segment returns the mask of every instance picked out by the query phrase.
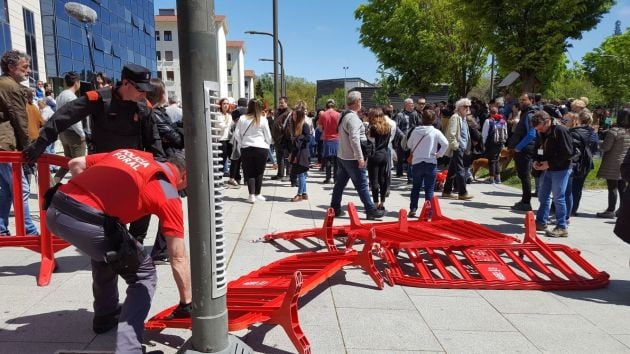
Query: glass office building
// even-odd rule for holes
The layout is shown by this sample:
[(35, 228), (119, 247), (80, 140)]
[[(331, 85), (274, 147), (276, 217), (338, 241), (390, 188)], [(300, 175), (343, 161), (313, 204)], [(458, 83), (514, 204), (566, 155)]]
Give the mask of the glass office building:
[[(135, 63), (146, 67), (155, 72), (156, 68), (154, 28), (154, 7), (153, 0), (72, 0), (88, 6), (95, 10), (98, 16), (97, 23), (90, 25), (94, 46), (94, 60), (96, 72), (103, 72), (111, 78), (119, 79), (122, 66), (128, 63)], [(91, 69), (89, 48), (83, 25), (75, 19), (68, 16), (65, 11), (64, 4), (69, 1), (59, 0), (40, 0), (41, 5), (43, 36), (43, 44), (48, 77), (62, 77), (67, 71), (75, 71), (81, 74), (84, 80), (89, 80)]]
[(0, 53), (4, 53), (12, 48), (11, 41), (11, 37), (9, 21), (9, 17), (7, 0), (0, 0)]

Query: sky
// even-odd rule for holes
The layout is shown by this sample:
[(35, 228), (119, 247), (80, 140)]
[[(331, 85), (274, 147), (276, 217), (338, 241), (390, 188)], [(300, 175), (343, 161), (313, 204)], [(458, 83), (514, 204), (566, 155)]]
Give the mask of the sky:
[[(374, 54), (359, 43), (359, 32), (360, 22), (354, 19), (354, 11), (363, 0), (278, 0), (278, 28), (279, 38), (284, 48), (285, 74), (300, 77), (312, 82), (323, 79), (350, 77), (359, 77), (373, 83), (377, 77), (376, 71), (378, 62)], [(260, 75), (273, 71), (273, 63), (258, 60), (261, 58), (272, 58), (273, 42), (271, 36), (249, 35), (243, 32), (250, 30), (273, 32), (272, 0), (215, 0), (215, 14), (226, 16), (228, 28), (227, 40), (245, 40), (245, 67)], [(582, 40), (569, 41), (573, 46), (568, 52), (570, 61), (580, 60), (584, 54), (599, 46), (604, 39), (613, 33), (615, 20), (622, 20), (622, 32), (630, 25), (630, 0), (617, 0), (617, 4), (603, 18), (596, 28), (583, 34)], [(155, 9), (164, 8), (175, 8), (175, 0), (154, 0)]]

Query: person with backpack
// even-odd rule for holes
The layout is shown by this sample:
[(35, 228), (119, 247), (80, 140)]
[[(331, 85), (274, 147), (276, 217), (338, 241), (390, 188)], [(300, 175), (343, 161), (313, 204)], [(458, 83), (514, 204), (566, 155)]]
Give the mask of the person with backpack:
[(587, 112), (579, 113), (579, 125), (570, 129), (574, 144), (573, 173), (572, 190), (571, 190), (573, 201), (571, 212), (571, 216), (577, 216), (583, 188), (585, 180), (590, 171), (594, 168), (593, 159), (593, 154), (597, 148), (597, 143), (598, 139), (597, 132), (593, 129), (591, 125), (593, 121), (592, 115)]
[(482, 129), (482, 137), (485, 148), (485, 154), (488, 160), (489, 176), (490, 183), (495, 184), (501, 184), (499, 157), (508, 137), (508, 125), (502, 114), (499, 114), (497, 109), (493, 106), (489, 119), (485, 119)]
[(441, 131), (437, 129), (433, 126), (436, 114), (434, 110), (428, 109), (423, 111), (422, 118), (422, 125), (415, 127), (412, 131), (407, 143), (410, 150), (411, 163), (412, 167), (413, 184), (410, 199), (410, 204), (409, 217), (415, 217), (417, 212), (419, 195), (421, 187), (424, 186), (425, 197), (425, 201), (431, 201), (433, 197), (436, 180), (437, 168), (437, 158), (442, 157), (449, 145), (448, 141)]

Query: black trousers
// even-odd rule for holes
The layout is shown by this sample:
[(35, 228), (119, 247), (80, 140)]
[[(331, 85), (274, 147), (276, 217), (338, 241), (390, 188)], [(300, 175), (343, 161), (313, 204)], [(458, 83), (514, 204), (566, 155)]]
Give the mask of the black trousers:
[(290, 167), (288, 161), (288, 154), (286, 149), (280, 144), (275, 144), (276, 161), (278, 166), (277, 171), (277, 176), (281, 178), (289, 175), (289, 169)]
[(256, 147), (247, 147), (241, 149), (241, 158), (243, 165), (244, 178), (248, 186), (249, 194), (259, 195), (261, 191), (263, 177), (266, 165), (266, 161), (268, 153), (268, 149)]
[(521, 202), (526, 204), (530, 204), (532, 195), (531, 190), (531, 177), (533, 154), (533, 146), (529, 146), (519, 152), (516, 152), (514, 159), (518, 177), (521, 181), (522, 191), (522, 197)]
[[(607, 211), (615, 211), (616, 206), (617, 202), (617, 194), (619, 195), (620, 201), (623, 202), (623, 195), (626, 191), (626, 182), (623, 180), (607, 180), (608, 198), (608, 206)], [(621, 202), (620, 206), (621, 207)]]
[(324, 158), (325, 160), (325, 175), (326, 180), (334, 179), (337, 173), (337, 157), (335, 156), (328, 156)]
[(464, 151), (460, 149), (452, 152), (453, 154), (450, 160), (447, 176), (444, 186), (443, 193), (451, 194), (453, 187), (453, 183), (455, 183), (455, 186), (459, 195), (463, 195), (467, 194), (465, 173), (464, 162)]
[(389, 181), (390, 181), (388, 168), (389, 166), (388, 155), (381, 156), (376, 156), (369, 159), (367, 166), (368, 175), (373, 199), (375, 204), (378, 204), (379, 202), (384, 203), (389, 186)]
[(242, 181), (241, 180), (241, 172), (240, 174), (241, 166), (241, 159), (234, 160), (230, 159), (231, 163), (230, 164), (229, 175), (230, 173), (230, 178), (235, 180), (238, 182)]

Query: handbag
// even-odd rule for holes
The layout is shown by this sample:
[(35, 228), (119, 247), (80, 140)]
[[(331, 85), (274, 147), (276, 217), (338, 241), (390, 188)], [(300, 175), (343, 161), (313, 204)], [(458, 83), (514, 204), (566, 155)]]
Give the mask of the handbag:
[[(232, 142), (231, 142), (233, 146), (232, 151), (230, 158), (232, 160), (239, 160), (241, 157), (241, 148), (236, 139), (236, 138), (234, 134), (232, 137)], [(243, 134), (242, 136), (243, 138), (252, 124), (252, 122), (250, 122)]]
[(425, 134), (414, 147), (411, 151), (407, 158), (407, 164), (410, 165), (412, 164), (413, 158), (413, 153), (414, 153), (416, 149), (422, 141), (428, 134)]

